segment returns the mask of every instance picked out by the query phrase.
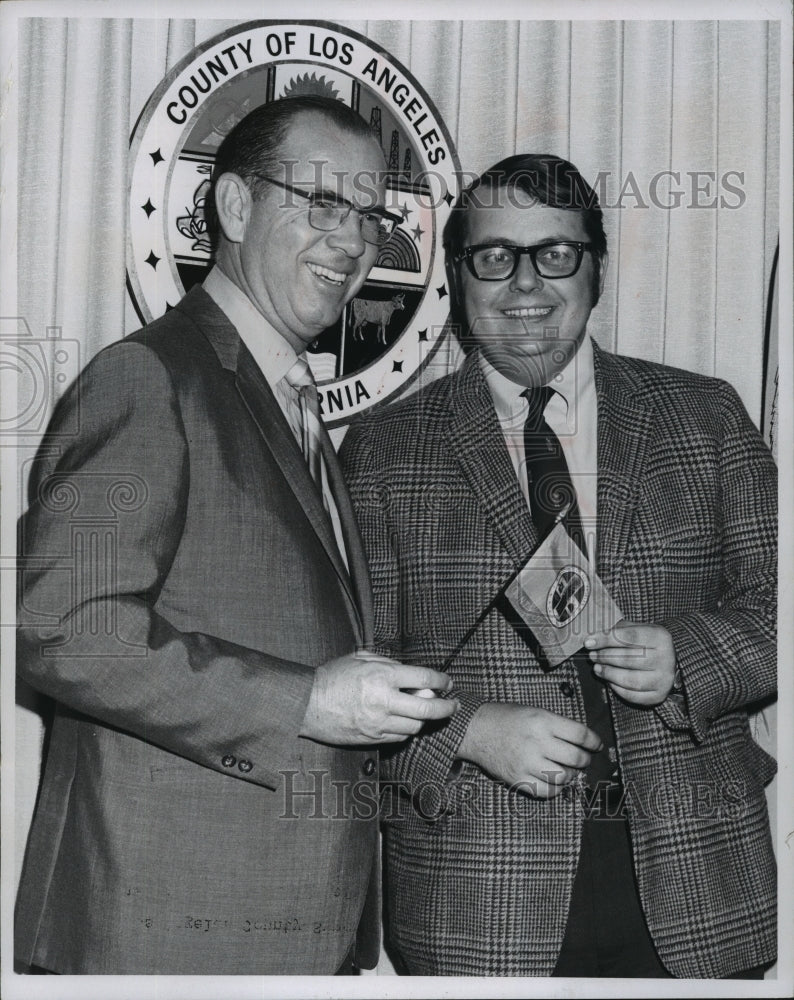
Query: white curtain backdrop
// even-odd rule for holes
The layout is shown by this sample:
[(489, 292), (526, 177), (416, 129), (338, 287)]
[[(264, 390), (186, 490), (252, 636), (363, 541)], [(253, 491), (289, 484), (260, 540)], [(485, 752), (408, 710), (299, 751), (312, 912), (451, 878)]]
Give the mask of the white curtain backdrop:
[[(756, 423), (761, 415), (764, 313), (773, 254), (778, 237), (779, 25), (763, 21), (353, 21), (339, 22), (384, 47), (420, 81), (449, 128), (464, 170), (477, 172), (513, 152), (552, 152), (573, 160), (587, 179), (601, 178), (611, 262), (605, 295), (592, 317), (590, 330), (603, 347), (725, 378), (735, 386)], [(242, 22), (231, 20), (32, 18), (19, 22), (18, 311), (37, 338), (49, 327), (60, 327), (64, 339), (78, 342), (81, 365), (108, 343), (140, 326), (125, 289), (128, 136), (151, 93), (175, 63), (203, 41)], [(18, 875), (37, 784), (41, 724), (33, 709), (17, 709), (16, 870)], [(671, 202), (676, 189), (684, 192), (679, 207), (667, 208), (651, 203), (653, 179), (666, 170), (680, 176), (672, 185), (658, 184), (657, 196)], [(691, 172), (701, 171), (699, 202), (706, 206), (723, 195), (725, 207), (693, 207)], [(774, 753), (774, 733), (760, 727), (759, 737)]]
[[(601, 178), (607, 206), (606, 217), (612, 264), (606, 292), (590, 329), (604, 347), (726, 378), (736, 386), (754, 420), (760, 420), (763, 315), (773, 252), (778, 238), (779, 32), (776, 22), (554, 21), (468, 22), (340, 21), (386, 48), (422, 83), (449, 127), (464, 171), (478, 172), (499, 159), (518, 151), (548, 151), (572, 159), (588, 179)], [(84, 359), (139, 324), (125, 292), (127, 144), (132, 127), (153, 89), (173, 65), (196, 45), (241, 22), (228, 20), (32, 19), (20, 22), (21, 87), (19, 257), (19, 306), (34, 332), (55, 325), (82, 343)], [(657, 183), (657, 201), (675, 202), (675, 189), (684, 192), (680, 206), (668, 209), (650, 202), (655, 177), (666, 170), (679, 174), (672, 187)], [(724, 197), (726, 208), (692, 207), (692, 172), (700, 172), (700, 205)]]

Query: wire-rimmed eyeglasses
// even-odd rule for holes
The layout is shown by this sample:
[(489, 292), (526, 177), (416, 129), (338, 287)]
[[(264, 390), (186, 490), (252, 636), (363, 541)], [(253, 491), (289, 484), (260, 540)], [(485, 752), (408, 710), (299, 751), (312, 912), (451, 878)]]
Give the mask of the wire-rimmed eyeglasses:
[(382, 208), (360, 209), (346, 199), (324, 192), (308, 192), (264, 174), (255, 173), (256, 176), (308, 201), (308, 219), (310, 226), (321, 231), (334, 231), (343, 224), (352, 210), (359, 214), (361, 236), (368, 243), (379, 246), (384, 245), (402, 220), (402, 216), (391, 213)]

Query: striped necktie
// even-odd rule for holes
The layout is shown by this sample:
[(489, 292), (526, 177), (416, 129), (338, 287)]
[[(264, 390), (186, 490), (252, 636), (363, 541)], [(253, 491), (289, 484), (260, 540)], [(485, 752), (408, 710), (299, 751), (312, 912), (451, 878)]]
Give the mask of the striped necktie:
[[(337, 547), (344, 563), (349, 568), (345, 531), (341, 521), (339, 503), (333, 487), (333, 475), (329, 475), (329, 463), (336, 465), (333, 447), (321, 421), (317, 387), (307, 362), (299, 357), (283, 378), (297, 395), (300, 415), (300, 441), (303, 454), (311, 475), (322, 497), (323, 504), (330, 518)], [(323, 439), (325, 443), (325, 454), (323, 450)]]
[(303, 454), (311, 474), (319, 490), (323, 493), (321, 465), (321, 447), (319, 406), (317, 390), (310, 368), (305, 360), (300, 356), (286, 374), (285, 379), (294, 388), (298, 395), (301, 418), (301, 443)]

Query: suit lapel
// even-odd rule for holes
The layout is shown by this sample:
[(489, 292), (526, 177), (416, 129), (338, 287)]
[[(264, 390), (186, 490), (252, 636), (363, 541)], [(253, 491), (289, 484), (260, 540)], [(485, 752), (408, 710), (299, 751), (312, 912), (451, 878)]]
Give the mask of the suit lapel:
[(466, 361), (452, 384), (447, 437), (451, 451), (456, 457), (476, 499), (517, 569), (525, 563), (538, 543), (538, 537), (506, 448), (502, 431), (478, 359), (478, 352), (474, 352)]
[[(610, 591), (616, 594), (621, 568), (629, 543), (654, 417), (654, 405), (618, 356), (604, 353), (594, 343), (594, 359), (598, 414), (598, 487), (597, 570)], [(452, 384), (447, 438), (476, 499), (517, 568), (523, 564), (537, 545), (539, 540), (503, 441), (503, 436), (475, 351), (466, 361)]]
[(630, 538), (654, 416), (654, 407), (623, 363), (620, 357), (603, 352), (594, 343), (594, 366), (598, 406), (597, 571), (612, 594), (617, 594), (620, 573)]
[(352, 584), (355, 596), (354, 605), (360, 616), (360, 621), (363, 627), (363, 645), (368, 646), (372, 645), (374, 613), (372, 592), (368, 565), (362, 540), (355, 517), (349, 493), (335, 449), (322, 422), (320, 428), (322, 451), (331, 490), (336, 503), (349, 567), (348, 578)]
[(321, 495), (311, 476), (303, 455), (267, 382), (246, 348), (242, 343), (236, 375), (236, 386), (274, 459), (280, 468), (333, 565), (353, 609), (359, 628), (363, 630), (359, 609), (351, 580), (338, 549), (331, 521), (323, 503)]
[(208, 294), (199, 287), (192, 290), (178, 307), (189, 315), (210, 342), (222, 366), (234, 373), (236, 388), (257, 427), (264, 442), (284, 476), (334, 567), (353, 611), (353, 616), (363, 640), (366, 629), (363, 622), (371, 622), (371, 598), (367, 589), (366, 565), (346, 489), (341, 481), (341, 474), (332, 445), (326, 434), (322, 449), (334, 493), (343, 497), (339, 511), (352, 572), (364, 574), (355, 587), (338, 550), (331, 521), (296, 440), (267, 381), (234, 327)]

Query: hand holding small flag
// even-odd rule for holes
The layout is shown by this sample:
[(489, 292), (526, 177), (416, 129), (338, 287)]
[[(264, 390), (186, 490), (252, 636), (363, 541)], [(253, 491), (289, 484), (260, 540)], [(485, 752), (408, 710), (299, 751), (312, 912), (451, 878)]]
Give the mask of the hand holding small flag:
[(554, 668), (582, 648), (588, 635), (609, 630), (624, 617), (600, 580), (589, 560), (573, 541), (562, 522), (566, 511), (562, 511), (548, 535), (507, 587), (504, 593), (516, 612), (530, 629), (543, 649), (550, 668)]
[(611, 628), (587, 638), (584, 644), (595, 667), (594, 674), (609, 684), (617, 695), (631, 704), (650, 706), (658, 705), (668, 697), (675, 684), (677, 661), (671, 634), (662, 626), (630, 622), (623, 620)]

